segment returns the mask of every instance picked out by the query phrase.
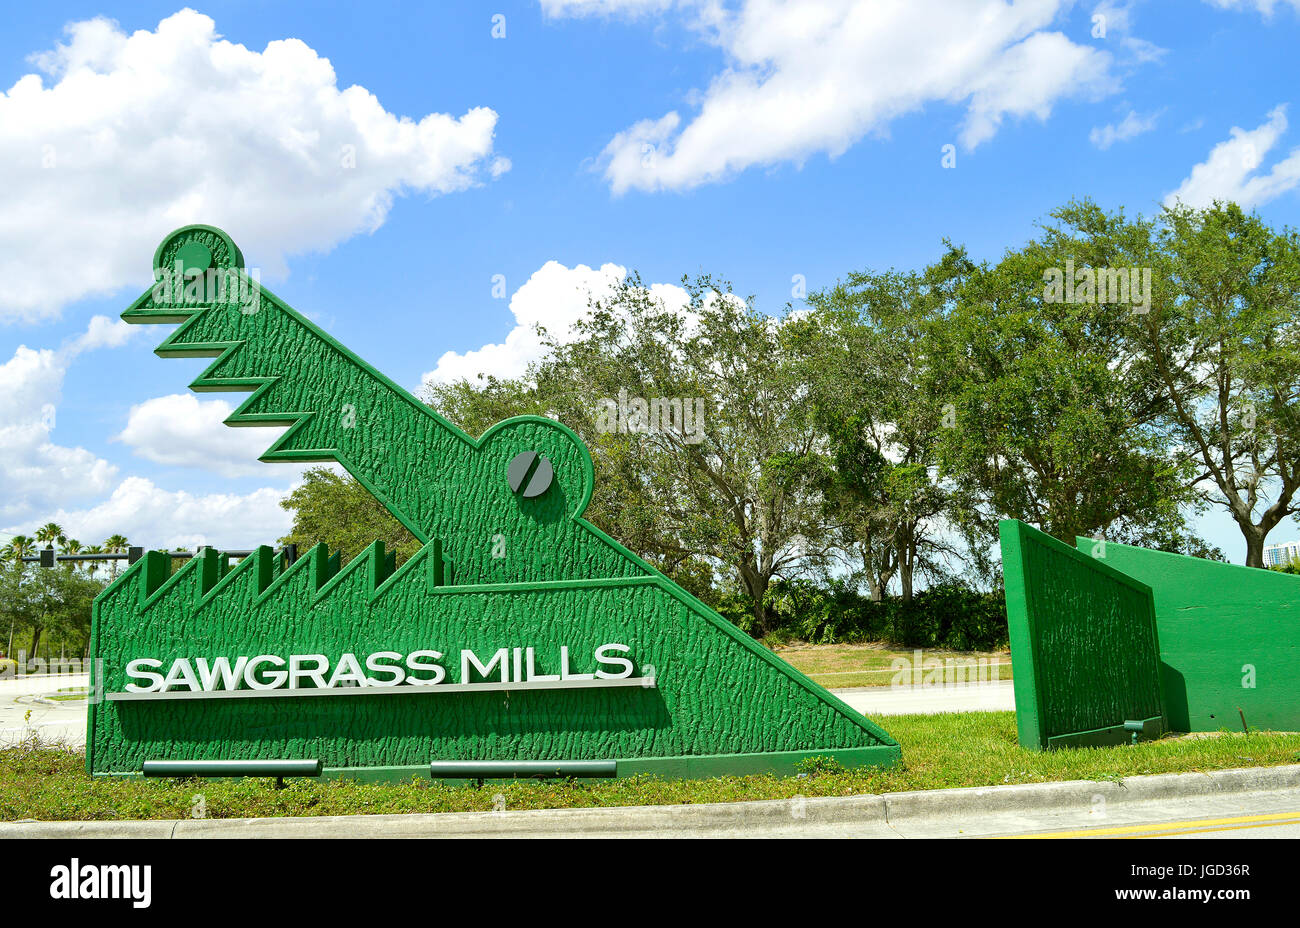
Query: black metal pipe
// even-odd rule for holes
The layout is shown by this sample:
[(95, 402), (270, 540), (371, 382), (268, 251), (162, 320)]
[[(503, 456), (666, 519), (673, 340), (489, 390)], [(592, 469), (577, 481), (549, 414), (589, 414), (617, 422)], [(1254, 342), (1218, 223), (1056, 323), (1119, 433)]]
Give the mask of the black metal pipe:
[(318, 759), (250, 759), (246, 760), (148, 760), (143, 763), (142, 772), (145, 777), (165, 776), (172, 777), (198, 776), (202, 777), (267, 776), (282, 777), (319, 777), (323, 768), (322, 761)]
[[(54, 554), (51, 562), (48, 555), (23, 556), (17, 560), (27, 563), (42, 563), (42, 566), (53, 566), (53, 561), (112, 561), (125, 559), (132, 563), (142, 555), (143, 549), (131, 549), (141, 554), (124, 553), (76, 554)], [(225, 558), (243, 558), (253, 554), (252, 550), (225, 550), (218, 553)], [(174, 552), (162, 552), (174, 558), (183, 559), (195, 557), (199, 552), (178, 551)], [(287, 552), (287, 548), (297, 546), (288, 546), (280, 552)], [(42, 549), (47, 552), (52, 549)]]

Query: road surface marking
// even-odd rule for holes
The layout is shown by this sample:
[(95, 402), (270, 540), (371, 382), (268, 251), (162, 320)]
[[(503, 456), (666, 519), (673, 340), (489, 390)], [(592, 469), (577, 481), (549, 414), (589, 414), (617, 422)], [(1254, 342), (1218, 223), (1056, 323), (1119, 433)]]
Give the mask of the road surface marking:
[(1006, 836), (1012, 838), (1059, 838), (1111, 836), (1116, 837), (1151, 837), (1219, 830), (1231, 830), (1254, 827), (1266, 827), (1276, 825), (1300, 824), (1300, 811), (1213, 819), (1207, 819), (1105, 828), (1086, 829), (1058, 832), (1019, 834)]

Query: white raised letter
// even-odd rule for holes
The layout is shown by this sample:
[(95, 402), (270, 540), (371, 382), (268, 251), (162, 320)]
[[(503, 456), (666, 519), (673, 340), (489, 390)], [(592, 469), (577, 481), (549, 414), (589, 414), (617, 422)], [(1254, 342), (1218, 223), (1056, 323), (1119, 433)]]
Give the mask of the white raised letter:
[[(298, 682), (305, 677), (314, 683), (314, 688), (327, 688), (325, 674), (329, 668), (329, 661), (325, 655), (313, 654), (309, 655), (290, 655), (289, 685), (292, 690), (302, 688)], [(310, 660), (315, 666), (310, 669), (305, 669), (303, 664)]]
[(171, 690), (175, 684), (183, 684), (189, 691), (199, 691), (201, 687), (188, 658), (178, 658), (173, 662), (162, 687), (163, 691)]
[(430, 657), (436, 661), (442, 658), (442, 653), (434, 650), (418, 650), (410, 653), (406, 659), (406, 666), (412, 673), (423, 670), (431, 671), (435, 676), (427, 679), (418, 678), (413, 675), (407, 677), (407, 683), (414, 685), (435, 685), (442, 682), (445, 677), (445, 668), (436, 663), (417, 660), (417, 658)]
[(601, 670), (596, 670), (595, 677), (603, 679), (622, 679), (630, 677), (634, 670), (634, 665), (629, 659), (620, 657), (607, 656), (606, 651), (615, 651), (626, 653), (630, 651), (629, 647), (622, 644), (610, 643), (598, 647), (594, 653), (595, 660), (599, 663), (612, 666), (617, 666), (621, 665), (624, 669), (619, 673), (611, 673)]
[(392, 679), (378, 679), (373, 676), (369, 678), (369, 685), (376, 686), (393, 686), (401, 684), (406, 678), (405, 669), (400, 666), (395, 666), (377, 663), (381, 660), (390, 661), (401, 661), (403, 656), (399, 652), (387, 651), (379, 651), (368, 656), (366, 660), (366, 668), (373, 673), (392, 674)]
[(274, 655), (261, 655), (251, 659), (245, 667), (244, 676), (245, 683), (252, 689), (265, 690), (283, 687), (287, 678), (287, 673), (281, 670), (268, 673), (269, 682), (262, 682), (258, 677), (257, 671), (260, 665), (269, 664), (278, 667), (283, 667), (285, 663), (283, 659)]
[[(461, 683), (471, 683), (470, 664), (474, 666), (485, 681), (489, 678), (494, 669), (499, 665), (501, 682), (509, 682), (509, 649), (503, 647), (495, 652), (487, 665), (482, 664), (472, 650), (466, 649), (462, 650), (461, 659)], [(531, 649), (529, 649), (529, 659), (531, 667)]]
[(129, 682), (125, 686), (125, 690), (129, 692), (149, 692), (158, 691), (164, 681), (163, 675), (143, 668), (160, 668), (162, 664), (160, 660), (148, 658), (141, 658), (128, 662), (126, 669), (127, 675), (136, 679), (149, 681), (148, 686)]
[[(200, 657), (195, 659), (202, 690), (209, 691), (218, 689), (233, 690), (237, 689), (239, 679), (243, 674), (248, 658), (244, 656), (236, 657), (236, 663), (232, 669), (229, 659), (225, 657), (215, 658), (210, 665), (208, 659)], [(216, 685), (220, 677), (221, 685)]]

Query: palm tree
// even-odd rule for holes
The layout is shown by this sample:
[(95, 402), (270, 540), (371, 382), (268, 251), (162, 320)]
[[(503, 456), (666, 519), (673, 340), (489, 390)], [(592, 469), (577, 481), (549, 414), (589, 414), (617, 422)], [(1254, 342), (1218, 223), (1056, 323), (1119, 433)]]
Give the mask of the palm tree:
[(49, 522), (39, 528), (35, 533), (35, 537), (37, 541), (49, 547), (53, 547), (55, 543), (62, 543), (64, 540), (64, 535), (62, 527), (53, 522)]
[[(104, 541), (103, 546), (105, 552), (118, 554), (125, 553), (129, 547), (129, 542), (127, 538), (120, 534), (113, 534)], [(111, 579), (116, 580), (118, 569), (118, 561), (113, 560), (111, 570)]]
[[(100, 565), (95, 561), (86, 562), (86, 573), (92, 580)], [(84, 548), (82, 553), (91, 554), (100, 554), (105, 553), (104, 547), (100, 545), (92, 545)]]
[[(65, 555), (81, 553), (83, 549), (82, 543), (75, 539), (71, 539), (65, 538), (60, 540), (60, 553)], [(73, 572), (76, 562), (70, 561), (65, 561), (65, 568), (69, 573)]]
[(6, 558), (17, 560), (24, 557), (32, 556), (36, 550), (36, 541), (30, 537), (23, 535), (15, 535), (4, 548)]
[(61, 541), (64, 537), (64, 533), (61, 526), (53, 522), (49, 522), (39, 528), (35, 534), (36, 540), (47, 545), (57, 541)]

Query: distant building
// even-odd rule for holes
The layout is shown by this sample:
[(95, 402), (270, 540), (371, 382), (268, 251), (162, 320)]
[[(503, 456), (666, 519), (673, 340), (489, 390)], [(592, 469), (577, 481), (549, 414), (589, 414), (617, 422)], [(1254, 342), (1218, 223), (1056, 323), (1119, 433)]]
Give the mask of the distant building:
[(1264, 547), (1263, 554), (1264, 566), (1269, 567), (1283, 565), (1289, 563), (1294, 559), (1300, 558), (1300, 541), (1293, 541), (1284, 543), (1271, 544)]

